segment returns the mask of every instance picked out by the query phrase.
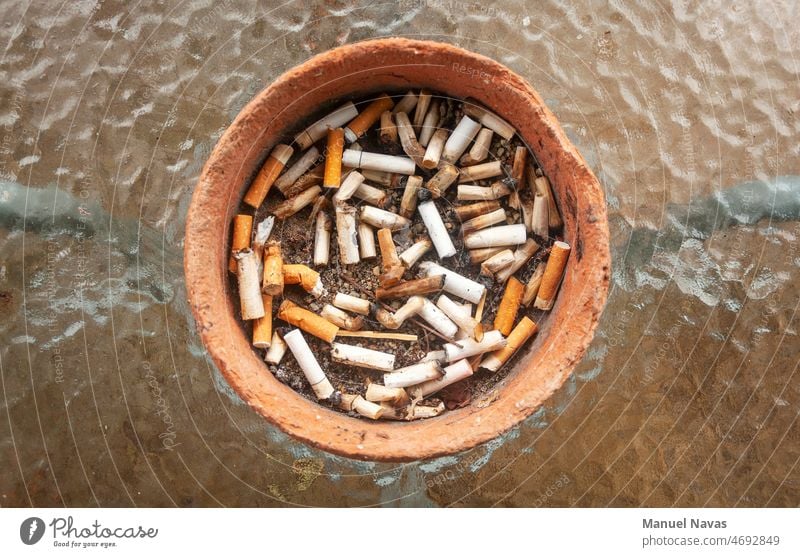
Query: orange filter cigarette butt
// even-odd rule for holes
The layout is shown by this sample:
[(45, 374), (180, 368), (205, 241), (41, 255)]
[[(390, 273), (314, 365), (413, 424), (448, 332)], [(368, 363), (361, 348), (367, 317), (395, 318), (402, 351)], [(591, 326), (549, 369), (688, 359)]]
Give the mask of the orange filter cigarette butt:
[[(231, 253), (250, 247), (253, 217), (245, 214), (239, 214), (234, 217), (231, 247)], [(237, 267), (236, 262), (231, 254), (229, 261), (229, 272), (236, 273)]]
[(513, 327), (521, 302), (524, 291), (524, 285), (515, 277), (509, 277), (503, 297), (498, 308), (494, 323), (494, 328), (499, 331), (505, 336), (509, 335)]
[(263, 265), (262, 284), (262, 293), (272, 296), (278, 296), (282, 295), (284, 282), (283, 275), (283, 262), (280, 244), (278, 241), (271, 241), (266, 245)]
[(486, 357), (480, 365), (480, 367), (496, 372), (515, 354), (518, 349), (537, 333), (538, 325), (525, 315), (508, 336), (506, 346), (497, 351), (490, 354)]
[(344, 130), (341, 128), (332, 128), (328, 130), (323, 186), (327, 188), (339, 188), (341, 181), (342, 157), (344, 143)]
[(284, 300), (278, 310), (278, 318), (296, 327), (329, 343), (333, 342), (340, 328), (316, 314), (297, 305), (289, 300)]
[(274, 182), (278, 177), (291, 156), (293, 152), (293, 148), (284, 144), (280, 144), (275, 146), (251, 185), (243, 200), (247, 204), (254, 208), (258, 208), (262, 204)]
[(318, 272), (307, 266), (302, 264), (284, 264), (282, 269), (283, 275), (283, 280), (284, 284), (298, 284), (306, 291), (318, 297), (324, 294), (324, 289)]
[(381, 228), (377, 233), (382, 259), (382, 266), (383, 272), (380, 278), (382, 287), (389, 287), (398, 284), (402, 278), (404, 267), (397, 253), (395, 245), (392, 236), (392, 231), (388, 228)]
[(545, 269), (536, 299), (534, 303), (535, 308), (543, 310), (549, 310), (553, 307), (558, 289), (566, 266), (570, 251), (570, 245), (562, 241), (558, 241), (553, 244)]
[(264, 317), (254, 320), (252, 339), (253, 347), (266, 349), (270, 347), (272, 335), (272, 304), (273, 298), (271, 295), (261, 294), (265, 312)]
[(394, 106), (394, 102), (388, 95), (384, 93), (371, 103), (351, 121), (349, 122), (344, 130), (345, 139), (350, 143), (354, 142), (359, 138), (374, 124), (380, 119), (383, 112), (388, 111)]

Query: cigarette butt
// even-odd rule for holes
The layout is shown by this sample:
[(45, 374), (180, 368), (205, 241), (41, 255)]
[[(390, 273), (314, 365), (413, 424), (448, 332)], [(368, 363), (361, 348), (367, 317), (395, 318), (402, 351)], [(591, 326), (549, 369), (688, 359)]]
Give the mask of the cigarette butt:
[(274, 185), (281, 193), (285, 195), (285, 190), (304, 175), (310, 169), (316, 164), (319, 158), (319, 151), (316, 147), (312, 147), (305, 151), (299, 159), (282, 173), (279, 178), (275, 181)]
[(272, 296), (282, 296), (284, 283), (283, 268), (283, 262), (280, 242), (276, 241), (271, 241), (265, 248), (261, 289), (262, 293)]
[(473, 218), (463, 223), (461, 229), (463, 234), (467, 234), (497, 224), (507, 222), (507, 215), (504, 209), (501, 208)]
[(475, 231), (464, 236), (464, 244), (467, 249), (473, 249), (502, 246), (506, 246), (523, 244), (527, 238), (527, 231), (524, 224), (516, 224), (512, 225), (497, 226)]
[(548, 202), (545, 196), (537, 194), (534, 199), (534, 204), (531, 219), (531, 231), (538, 236), (545, 239), (548, 237), (549, 227), (549, 207)]
[(529, 339), (533, 337), (538, 330), (537, 325), (530, 319), (524, 315), (507, 338), (507, 343), (505, 347), (488, 355), (480, 364), (479, 367), (495, 372), (499, 370), (516, 352), (521, 347), (527, 343)]
[(323, 184), (324, 188), (338, 188), (341, 183), (342, 156), (344, 145), (344, 131), (342, 128), (328, 129), (327, 136), (327, 144), (325, 162), (325, 170)]
[(254, 252), (248, 248), (234, 252), (234, 257), (237, 262), (237, 279), (239, 290), (242, 320), (250, 320), (259, 318), (264, 316), (265, 312), (262, 299), (258, 269), (258, 261)]
[(375, 295), (378, 300), (385, 300), (402, 298), (417, 295), (421, 295), (439, 292), (442, 288), (444, 283), (444, 275), (437, 275), (401, 282), (389, 287), (377, 287)]
[(371, 226), (364, 222), (359, 222), (357, 230), (358, 232), (358, 241), (360, 258), (364, 260), (368, 259), (375, 258), (377, 254), (374, 229)]
[(452, 294), (472, 303), (479, 303), (483, 296), (486, 290), (485, 286), (433, 262), (424, 262), (419, 265), (422, 274), (427, 276), (438, 275), (445, 275), (445, 281), (443, 290), (448, 293)]
[(274, 226), (275, 220), (274, 215), (268, 215), (257, 225), (252, 244), (252, 247), (259, 259), (263, 260), (265, 247), (269, 239)]
[(545, 269), (545, 265), (540, 263), (536, 268), (526, 284), (523, 295), (522, 304), (527, 307), (534, 301), (539, 291)]
[(508, 281), (494, 320), (494, 328), (505, 336), (509, 335), (513, 327), (521, 303), (524, 290), (524, 286), (519, 280), (512, 276)]
[(408, 177), (405, 189), (401, 200), (399, 214), (406, 219), (410, 219), (416, 209), (417, 203), (417, 194), (422, 184), (422, 178), (416, 175)]
[(436, 168), (439, 164), (444, 146), (447, 139), (448, 133), (446, 129), (442, 128), (434, 131), (430, 138), (427, 142), (426, 149), (422, 162), (423, 168), (430, 169)]
[(398, 139), (398, 135), (396, 127), (392, 119), (392, 112), (388, 110), (381, 113), (380, 130), (379, 134), (381, 142), (385, 144), (396, 143)]
[(473, 182), (498, 176), (502, 174), (503, 172), (501, 161), (497, 160), (466, 167), (460, 170), (459, 183)]
[(413, 124), (414, 128), (420, 128), (430, 107), (432, 97), (431, 92), (426, 89), (422, 89), (417, 98), (416, 109), (414, 115)]
[(513, 263), (514, 255), (510, 249), (504, 249), (484, 261), (481, 265), (481, 274), (485, 276), (492, 277), (499, 271), (507, 267)]
[(470, 338), (463, 339), (459, 341), (459, 345), (449, 343), (444, 345), (444, 349), (447, 355), (448, 362), (460, 361), (467, 358), (488, 352), (497, 350), (506, 346), (507, 342), (504, 336), (498, 330), (492, 330), (485, 333), (481, 341)]
[(384, 374), (383, 378), (384, 383), (387, 387), (402, 388), (413, 386), (442, 376), (443, 372), (440, 361), (432, 360), (431, 361), (421, 362)]
[(321, 188), (318, 186), (313, 186), (294, 197), (288, 199), (279, 204), (272, 212), (277, 218), (283, 220), (295, 214), (310, 204), (314, 202), (321, 193)]
[(253, 321), (252, 343), (255, 348), (263, 349), (270, 347), (272, 336), (272, 306), (273, 296), (262, 293), (262, 301), (266, 315)]
[(418, 336), (413, 334), (401, 333), (394, 333), (379, 331), (344, 331), (340, 330), (337, 334), (337, 337), (364, 338), (384, 340), (394, 340), (415, 343), (419, 341)]
[(358, 331), (363, 327), (364, 321), (362, 316), (352, 316), (337, 308), (329, 304), (325, 304), (321, 313), (321, 316), (325, 319), (336, 325), (342, 329), (349, 331)]
[(466, 336), (481, 340), (482, 335), (482, 331), (479, 326), (479, 322), (471, 315), (470, 311), (463, 308), (458, 304), (443, 294), (437, 299), (437, 305), (459, 328)]
[(398, 177), (395, 173), (380, 171), (365, 169), (363, 168), (361, 172), (366, 180), (384, 187), (393, 187), (395, 179)]
[(419, 404), (406, 406), (401, 408), (396, 408), (386, 403), (380, 403), (386, 411), (381, 415), (381, 419), (404, 421), (411, 421), (430, 418), (440, 415), (445, 412), (445, 403), (440, 401), (436, 406), (421, 405)]
[(354, 411), (363, 416), (374, 420), (382, 417), (386, 411), (381, 405), (368, 401), (360, 395), (342, 393), (339, 407), (348, 412)]
[(418, 101), (417, 95), (412, 91), (408, 91), (401, 100), (397, 103), (392, 111), (393, 114), (397, 114), (399, 112), (404, 112), (408, 114), (413, 109), (414, 109)]
[(389, 197), (385, 191), (369, 185), (363, 182), (356, 190), (354, 194), (355, 197), (364, 201), (377, 207), (382, 208), (388, 203)]
[(425, 149), (419, 143), (415, 135), (414, 130), (407, 114), (402, 112), (395, 114), (395, 119), (399, 138), (404, 152), (412, 159), (417, 166), (422, 166), (423, 159), (425, 154)]
[(471, 263), (476, 264), (484, 262), (499, 253), (506, 250), (507, 248), (503, 246), (496, 246), (498, 247), (482, 248), (474, 249), (469, 251), (469, 255)]
[(438, 101), (432, 101), (421, 126), (420, 125), (418, 141), (424, 147), (428, 145), (431, 138), (436, 131), (440, 116), (440, 105)]
[(470, 220), (477, 217), (491, 212), (501, 208), (499, 202), (495, 200), (491, 200), (487, 201), (481, 201), (467, 205), (463, 205), (459, 206), (454, 209), (459, 219), (463, 222)]
[(459, 174), (458, 168), (451, 164), (442, 164), (438, 171), (427, 183), (425, 187), (432, 192), (434, 198), (438, 198), (444, 195), (449, 186), (454, 183)]
[(370, 225), (376, 228), (388, 228), (394, 231), (409, 227), (411, 223), (410, 220), (399, 215), (373, 206), (363, 205), (359, 211), (360, 219)]
[(284, 144), (280, 144), (275, 146), (267, 159), (255, 178), (243, 199), (245, 203), (256, 209), (262, 204), (273, 184), (293, 153), (293, 148)]
[[(231, 247), (231, 254), (236, 251), (250, 247), (253, 220), (252, 216), (244, 214), (239, 214), (234, 217)], [(232, 254), (229, 260), (229, 271), (236, 274), (236, 262)]]
[(391, 228), (382, 228), (377, 233), (379, 246), (382, 258), (382, 273), (380, 277), (381, 286), (385, 288), (399, 283), (402, 279), (405, 268), (399, 258), (393, 241)]
[(407, 319), (419, 313), (423, 306), (425, 299), (420, 296), (411, 296), (404, 305), (399, 308), (393, 313), (384, 309), (378, 309), (375, 313), (375, 317), (378, 322), (386, 328), (394, 330), (400, 328)]
[(354, 264), (360, 262), (360, 255), (357, 236), (356, 213), (355, 208), (345, 203), (337, 203), (335, 206), (336, 227), (340, 261), (344, 265)]
[(352, 120), (347, 125), (345, 129), (345, 137), (349, 143), (355, 142), (359, 138), (374, 124), (378, 121), (384, 111), (388, 111), (394, 106), (394, 102), (389, 96), (384, 93), (372, 102)]
[(386, 386), (375, 383), (370, 383), (367, 387), (365, 395), (365, 399), (371, 402), (386, 402), (396, 407), (405, 406), (410, 402), (408, 394), (403, 388)]
[(476, 201), (497, 200), (510, 194), (512, 190), (507, 185), (500, 181), (498, 181), (487, 187), (468, 185), (458, 185), (457, 200), (462, 201)]
[(428, 232), (428, 235), (436, 250), (439, 258), (442, 259), (454, 256), (457, 252), (447, 229), (433, 200), (419, 204), (417, 209)]
[(278, 310), (278, 318), (292, 325), (329, 343), (333, 342), (339, 329), (340, 328), (318, 315), (297, 305), (289, 300), (284, 300)]
[(428, 381), (412, 387), (408, 391), (411, 398), (426, 397), (437, 392), (443, 388), (449, 385), (462, 380), (472, 375), (473, 371), (466, 358), (444, 368), (443, 375), (439, 378)]
[(342, 154), (342, 162), (346, 167), (410, 175), (414, 175), (416, 168), (416, 164), (411, 158), (364, 151), (359, 151), (351, 148), (345, 150)]
[(317, 215), (316, 219), (313, 258), (313, 264), (316, 266), (328, 266), (330, 255), (330, 239), (332, 228), (332, 223), (328, 214), (324, 211), (320, 211)]
[(474, 118), (483, 125), (491, 129), (506, 140), (510, 140), (515, 135), (516, 131), (509, 123), (490, 111), (474, 102), (474, 100), (468, 98), (464, 101), (463, 106), (464, 113)]
[(295, 181), (287, 186), (280, 190), (283, 196), (288, 199), (299, 195), (313, 186), (321, 186), (324, 178), (324, 164), (318, 164)]
[(282, 268), (283, 284), (298, 284), (307, 292), (318, 298), (325, 294), (325, 289), (322, 283), (319, 273), (306, 265), (298, 264), (284, 264)]
[(305, 150), (320, 139), (326, 135), (328, 129), (333, 128), (338, 128), (355, 118), (358, 114), (358, 110), (352, 102), (347, 102), (329, 114), (318, 120), (301, 132), (295, 136), (294, 140), (301, 150)]
[(545, 176), (535, 178), (535, 185), (537, 192), (547, 197), (548, 203), (548, 210), (549, 228), (556, 229), (563, 227), (563, 221), (559, 212), (550, 182)]
[(371, 310), (372, 305), (370, 301), (354, 296), (339, 292), (334, 296), (333, 305), (338, 308), (360, 314), (361, 315), (369, 315)]
[(497, 272), (494, 279), (498, 282), (503, 283), (526, 263), (527, 263), (539, 248), (539, 244), (529, 237), (523, 245), (517, 248), (514, 253), (514, 260), (509, 266)]
[(298, 364), (315, 393), (318, 399), (323, 400), (328, 399), (334, 392), (333, 388), (314, 355), (302, 334), (299, 330), (296, 329), (284, 335), (284, 340), (295, 358)]
[(272, 337), (269, 348), (264, 358), (265, 362), (271, 364), (276, 365), (280, 363), (287, 349), (287, 346), (280, 335), (277, 331), (273, 331)]
[(527, 159), (527, 148), (524, 146), (518, 146), (515, 150), (511, 174), (511, 177), (515, 186), (509, 197), (508, 202), (509, 207), (518, 210), (521, 208), (519, 193), (524, 190), (526, 186), (525, 179), (525, 167)]
[(464, 115), (446, 142), (444, 146), (441, 158), (445, 161), (451, 163), (455, 163), (462, 155), (479, 131), (481, 127), (481, 124)]
[(332, 345), (331, 357), (334, 362), (346, 364), (368, 369), (372, 369), (382, 371), (390, 371), (394, 369), (395, 355), (357, 346), (334, 342)]
[(334, 203), (339, 203), (347, 201), (355, 194), (359, 187), (363, 184), (364, 178), (363, 174), (356, 171), (351, 171), (343, 181), (333, 197)]
[(553, 244), (550, 252), (537, 296), (534, 303), (535, 308), (543, 310), (549, 310), (553, 307), (556, 295), (565, 270), (570, 251), (570, 245), (562, 241), (558, 241)]
[(429, 251), (433, 244), (429, 239), (425, 238), (416, 242), (411, 246), (400, 254), (399, 258), (406, 268), (412, 268), (417, 261), (426, 253)]
[(418, 313), (419, 316), (444, 337), (450, 340), (454, 340), (458, 330), (458, 326), (443, 312), (432, 302), (426, 298), (423, 298), (423, 303), (421, 308)]

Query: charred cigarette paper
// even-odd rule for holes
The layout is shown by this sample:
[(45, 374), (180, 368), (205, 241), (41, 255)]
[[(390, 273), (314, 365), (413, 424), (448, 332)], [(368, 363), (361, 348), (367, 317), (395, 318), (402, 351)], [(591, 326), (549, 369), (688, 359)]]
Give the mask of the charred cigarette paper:
[(518, 146), (515, 151), (512, 168), (511, 175), (516, 184), (516, 190), (519, 192), (523, 191), (526, 187), (526, 174), (525, 170), (527, 162), (528, 149), (524, 146)]
[(428, 232), (429, 237), (440, 259), (455, 256), (456, 250), (437, 208), (433, 201), (426, 201), (418, 205), (418, 211)]
[(393, 231), (399, 230), (410, 226), (411, 222), (410, 220), (399, 215), (385, 210), (370, 206), (364, 206), (360, 207), (360, 220), (378, 229), (384, 228), (388, 228)]
[(281, 203), (272, 211), (276, 218), (283, 220), (295, 214), (316, 200), (320, 196), (322, 189), (318, 186), (313, 186), (294, 197), (288, 199)]
[(413, 398), (430, 396), (445, 387), (449, 385), (465, 379), (473, 374), (473, 370), (468, 361), (464, 359), (444, 368), (443, 374), (440, 378), (434, 379), (410, 388), (409, 393)]
[(362, 173), (365, 179), (384, 187), (392, 187), (396, 176), (395, 174), (388, 172), (372, 170), (362, 169)]
[(334, 296), (333, 305), (338, 308), (349, 311), (362, 315), (369, 315), (371, 310), (372, 305), (370, 301), (354, 296), (339, 292)]
[(368, 369), (373, 369), (381, 371), (391, 371), (394, 369), (395, 355), (357, 346), (338, 343), (333, 343), (331, 353), (331, 357), (334, 362), (346, 364)]
[(266, 314), (262, 317), (254, 320), (252, 335), (252, 345), (256, 348), (265, 349), (270, 347), (272, 332), (272, 295), (262, 294), (262, 301)]
[(367, 388), (365, 395), (366, 400), (373, 402), (386, 402), (396, 407), (404, 406), (410, 402), (408, 394), (403, 388), (390, 387), (374, 383), (370, 383)]
[(365, 178), (362, 174), (356, 171), (351, 171), (343, 181), (341, 185), (333, 197), (334, 202), (343, 202), (349, 200), (363, 183)]
[(558, 289), (566, 266), (570, 251), (570, 245), (562, 241), (557, 241), (553, 245), (549, 256), (547, 262), (538, 293), (534, 303), (535, 308), (543, 310), (549, 310), (553, 307)]
[(323, 400), (327, 399), (334, 393), (334, 389), (319, 364), (302, 334), (300, 330), (295, 329), (285, 335), (284, 340), (295, 358), (318, 399)]
[(425, 299), (420, 296), (411, 296), (407, 302), (393, 313), (387, 310), (381, 309), (377, 310), (375, 316), (378, 322), (385, 327), (389, 329), (399, 329), (407, 319), (418, 314), (423, 307)]
[(343, 393), (341, 396), (340, 408), (348, 411), (355, 411), (360, 415), (371, 419), (376, 420), (384, 416), (386, 410), (381, 405), (368, 401), (360, 395), (356, 395)]
[(519, 280), (512, 276), (508, 281), (494, 320), (494, 328), (505, 336), (509, 335), (514, 325), (521, 303), (524, 290), (524, 286)]
[(488, 355), (481, 363), (479, 367), (487, 369), (494, 372), (498, 371), (516, 352), (522, 346), (538, 331), (537, 325), (525, 315), (511, 332), (507, 339), (507, 343), (505, 347)]
[(382, 273), (380, 277), (381, 287), (387, 287), (392, 286), (400, 282), (405, 269), (399, 258), (393, 241), (391, 228), (381, 228), (378, 232), (378, 241), (382, 258)]
[(412, 421), (420, 419), (425, 419), (437, 416), (445, 412), (446, 408), (444, 402), (440, 402), (435, 406), (423, 406), (418, 404), (413, 406), (407, 406), (400, 408), (396, 408), (386, 403), (381, 403), (381, 407), (386, 411), (381, 415), (381, 419), (405, 421)]
[[(498, 272), (512, 264), (514, 260), (514, 253), (509, 249), (503, 249), (484, 261), (481, 265), (481, 275), (492, 277)], [(485, 249), (495, 249), (493, 248), (482, 248)]]
[(458, 185), (457, 199), (460, 201), (497, 200), (510, 194), (512, 190), (507, 185), (500, 181), (498, 181), (487, 187), (476, 186), (472, 185)]
[[(339, 327), (330, 322), (318, 315), (297, 305), (289, 300), (284, 300), (278, 310), (278, 318), (300, 329), (329, 343), (333, 341), (339, 329)], [(284, 338), (288, 345), (288, 339)]]
[(498, 330), (492, 330), (485, 333), (481, 341), (477, 341), (473, 339), (469, 338), (459, 341), (460, 347), (454, 344), (449, 343), (444, 345), (444, 349), (447, 355), (448, 362), (452, 362), (492, 351), (498, 350), (506, 346), (507, 342), (504, 336)]
[(400, 112), (395, 115), (396, 124), (398, 133), (403, 150), (414, 162), (417, 166), (422, 166), (423, 159), (425, 154), (425, 149), (421, 146), (417, 140), (411, 123), (406, 113)]
[(344, 130), (341, 128), (330, 128), (327, 133), (327, 144), (325, 162), (325, 167), (323, 185), (326, 188), (338, 188), (341, 183), (342, 159), (342, 155), (344, 144)]
[(527, 231), (524, 224), (498, 226), (480, 230), (470, 233), (464, 237), (464, 244), (467, 249), (473, 249), (523, 244), (527, 238)]
[(277, 331), (273, 332), (269, 348), (264, 358), (265, 362), (271, 364), (276, 365), (281, 362), (287, 349), (287, 345)]
[(284, 144), (280, 144), (275, 146), (263, 166), (262, 166), (243, 199), (245, 203), (256, 209), (262, 204), (268, 193), (271, 187), (283, 169), (293, 152), (293, 148)]
[(412, 159), (404, 157), (370, 152), (359, 151), (351, 149), (346, 149), (343, 154), (343, 164), (352, 168), (359, 168), (367, 170), (373, 170), (410, 175), (414, 174), (416, 167), (415, 163)]
[(456, 215), (463, 222), (470, 220), (474, 218), (491, 212), (501, 208), (500, 203), (494, 200), (484, 201), (467, 205), (463, 205), (455, 208)]
[(459, 174), (458, 168), (450, 164), (443, 164), (438, 171), (427, 183), (425, 187), (432, 192), (434, 198), (438, 198), (444, 195), (449, 186), (454, 183)]
[(359, 138), (374, 124), (378, 121), (382, 113), (391, 109), (394, 105), (394, 101), (386, 94), (382, 94), (375, 100), (370, 103), (361, 113), (348, 123), (344, 131), (348, 143), (353, 143)]
[(437, 350), (435, 351), (431, 351), (426, 353), (421, 362), (434, 362), (432, 361), (438, 362), (442, 364), (446, 363), (446, 354), (444, 350)]
[(501, 208), (494, 211), (478, 216), (463, 223), (461, 229), (463, 234), (467, 234), (471, 232), (483, 229), (493, 225), (506, 222), (507, 216), (504, 209)]
[(328, 214), (324, 211), (319, 211), (316, 218), (315, 227), (315, 234), (313, 256), (313, 264), (316, 266), (327, 266), (329, 262), (330, 252), (330, 239), (332, 228), (332, 223)]
[(282, 296), (284, 283), (283, 270), (283, 260), (279, 241), (272, 241), (266, 246), (264, 256), (261, 292), (273, 296)]
[(290, 186), (303, 176), (318, 160), (320, 155), (319, 151), (316, 147), (312, 147), (304, 152), (302, 156), (293, 164), (275, 181), (274, 185), (282, 194)]
[(460, 159), (460, 165), (467, 166), (475, 165), (485, 160), (488, 155), (494, 132), (488, 128), (483, 128), (477, 135), (470, 151)]
[(471, 166), (469, 166), (461, 170), (459, 179), (460, 183), (472, 182), (494, 177), (501, 175), (503, 171), (501, 161), (497, 160)]
[(274, 226), (275, 218), (273, 215), (269, 215), (262, 220), (257, 226), (253, 241), (253, 249), (256, 253), (258, 257), (263, 259), (263, 255), (265, 247), (271, 235)]
[(542, 238), (547, 238), (549, 229), (549, 209), (548, 202), (546, 197), (537, 193), (534, 198), (534, 205), (531, 220), (531, 228), (532, 232)]
[(237, 263), (237, 279), (238, 283), (241, 309), (241, 318), (244, 320), (258, 319), (264, 316), (265, 312), (261, 295), (260, 279), (258, 269), (258, 262), (257, 257), (253, 251), (248, 248), (234, 252), (234, 257)]
[(533, 218), (534, 200), (525, 200), (520, 202), (523, 222), (526, 226), (529, 233), (533, 231), (531, 225)]
[(451, 163), (455, 163), (462, 155), (479, 131), (481, 127), (481, 124), (464, 115), (446, 142), (444, 146), (441, 158), (445, 161)]
[(558, 209), (549, 180), (545, 176), (535, 178), (535, 182), (536, 191), (546, 197), (548, 201), (548, 209), (549, 227), (553, 229), (558, 229), (563, 225), (563, 221), (558, 210)]
[(386, 386), (392, 388), (403, 388), (419, 384), (442, 376), (443, 372), (440, 361), (435, 360), (422, 362), (396, 370), (392, 372), (384, 374), (383, 379)]
[(423, 303), (418, 315), (444, 337), (450, 340), (454, 340), (458, 330), (458, 326), (452, 321), (432, 302), (426, 298), (423, 298)]
[(405, 189), (401, 200), (399, 214), (405, 218), (410, 219), (416, 209), (417, 201), (417, 194), (422, 184), (422, 178), (416, 175), (408, 177)]
[(362, 183), (355, 191), (354, 196), (368, 203), (382, 208), (386, 205), (389, 199), (387, 194), (384, 190)]
[(252, 230), (253, 216), (243, 214), (239, 214), (234, 217), (231, 247), (231, 256), (229, 260), (229, 271), (235, 274), (237, 266), (232, 254), (237, 251), (250, 247), (250, 241)]
[(398, 139), (398, 135), (397, 130), (392, 118), (392, 113), (388, 110), (381, 113), (380, 130), (379, 134), (381, 142), (385, 144), (396, 143)]
[(393, 114), (396, 114), (400, 112), (409, 113), (414, 109), (418, 101), (417, 95), (412, 91), (408, 91), (402, 99), (397, 103), (392, 111)]
[(335, 207), (335, 212), (337, 235), (337, 241), (340, 260), (343, 265), (348, 265), (358, 263), (360, 259), (359, 249), (357, 237), (356, 216), (356, 212), (355, 208), (345, 203), (337, 203)]
[(325, 294), (326, 292), (321, 280), (320, 274), (316, 271), (305, 265), (299, 264), (284, 264), (282, 270), (284, 284), (298, 284), (307, 292), (318, 298)]
[(447, 139), (447, 130), (443, 128), (434, 131), (427, 143), (425, 153), (422, 162), (423, 168), (430, 169), (436, 168), (439, 164), (444, 146)]
[(401, 261), (405, 266), (405, 267), (410, 269), (424, 254), (428, 252), (433, 245), (431, 241), (428, 238), (418, 241), (400, 254), (399, 257)]
[(358, 110), (352, 102), (347, 102), (331, 113), (317, 121), (294, 137), (294, 141), (300, 148), (301, 150), (305, 150), (325, 136), (329, 128), (340, 128), (358, 116)]
[(495, 255), (503, 251), (508, 248), (502, 246), (497, 247), (489, 248), (484, 248), (469, 250), (469, 255), (471, 263), (476, 264), (481, 263), (489, 259)]
[(526, 284), (522, 300), (522, 304), (527, 307), (534, 301), (540, 288), (545, 268), (545, 264), (539, 263)]
[(510, 124), (495, 114), (467, 99), (463, 104), (464, 113), (476, 119), (484, 126), (491, 129), (506, 140), (510, 140), (514, 135), (516, 131)]
[(358, 331), (363, 327), (364, 321), (362, 316), (351, 316), (339, 309), (327, 303), (323, 308), (321, 315), (323, 318), (343, 329), (350, 331)]
[(431, 105), (431, 101), (432, 97), (431, 92), (425, 89), (422, 89), (419, 94), (417, 100), (416, 109), (414, 115), (413, 124), (414, 128), (420, 128)]
[(368, 259), (375, 258), (377, 254), (375, 240), (374, 229), (366, 223), (360, 221), (357, 228), (358, 234), (358, 239), (360, 258), (363, 259)]
[(324, 178), (324, 164), (318, 164), (316, 167), (304, 174), (297, 180), (288, 186), (283, 190), (280, 191), (286, 199), (291, 198), (305, 191), (311, 187), (316, 185), (321, 186)]
[(376, 289), (376, 299), (383, 300), (394, 299), (408, 297), (414, 295), (420, 295), (439, 292), (442, 288), (444, 283), (444, 275), (434, 275), (436, 276), (427, 277), (401, 282), (389, 287), (380, 287)]
[(504, 282), (527, 262), (536, 252), (539, 248), (539, 244), (529, 237), (523, 245), (516, 249), (514, 253), (514, 260), (509, 266), (501, 270), (496, 273), (495, 280), (499, 282)]
[(436, 305), (440, 309), (455, 323), (461, 331), (469, 337), (473, 338), (480, 336), (479, 323), (471, 315), (469, 310), (465, 310), (461, 305), (455, 302), (443, 294), (439, 298)]
[(485, 287), (481, 284), (432, 262), (422, 262), (419, 267), (422, 273), (427, 276), (438, 275), (445, 275), (445, 281), (443, 290), (448, 293), (455, 295), (471, 303), (479, 303), (485, 292)]
[(423, 147), (427, 146), (436, 129), (440, 117), (439, 110), (439, 105), (438, 101), (432, 101), (429, 109), (426, 114), (419, 131), (419, 142)]

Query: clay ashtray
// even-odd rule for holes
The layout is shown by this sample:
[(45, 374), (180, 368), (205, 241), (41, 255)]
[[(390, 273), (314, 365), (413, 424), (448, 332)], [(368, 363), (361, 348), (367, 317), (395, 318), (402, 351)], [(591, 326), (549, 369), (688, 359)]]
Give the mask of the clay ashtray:
[[(190, 301), (202, 338), (226, 379), (243, 399), (286, 432), (313, 445), (345, 456), (373, 460), (413, 460), (458, 452), (499, 435), (532, 413), (567, 377), (590, 342), (607, 294), (609, 262), (607, 221), (601, 187), (538, 96), (522, 79), (490, 59), (444, 44), (386, 38), (340, 48), (316, 57), (286, 74), (261, 93), (243, 110), (214, 149), (194, 194), (187, 221), (185, 267)], [(549, 310), (535, 339), (522, 347), (490, 388), (474, 391), (467, 405), (426, 420), (406, 422), (371, 422), (345, 415), (291, 389), (274, 376), (251, 344), (250, 334), (239, 319), (239, 289), (228, 277), (231, 221), (239, 209), (239, 200), (258, 208), (264, 198), (253, 204), (254, 188), (273, 158), (287, 162), (281, 143), (312, 116), (335, 108), (332, 103), (419, 88), (440, 92), (437, 98), (467, 99), (506, 120), (537, 162), (538, 172), (549, 178), (564, 221), (556, 243), (547, 246), (551, 256), (567, 245), (567, 267), (555, 305), (550, 309), (553, 299), (540, 301)], [(366, 206), (362, 219), (392, 218)], [(285, 300), (280, 312), (291, 318), (295, 307)], [(456, 302), (442, 308), (456, 318), (460, 310)], [(465, 186), (464, 195), (484, 194), (478, 186)], [(394, 249), (389, 229), (378, 240)], [(525, 235), (524, 224), (508, 224), (513, 228)], [(350, 160), (366, 158), (355, 151), (349, 152)], [(471, 232), (477, 240), (493, 233)], [(399, 158), (386, 164), (405, 164)], [(431, 238), (436, 243), (434, 232), (427, 223)], [(521, 217), (511, 214), (509, 223)]]

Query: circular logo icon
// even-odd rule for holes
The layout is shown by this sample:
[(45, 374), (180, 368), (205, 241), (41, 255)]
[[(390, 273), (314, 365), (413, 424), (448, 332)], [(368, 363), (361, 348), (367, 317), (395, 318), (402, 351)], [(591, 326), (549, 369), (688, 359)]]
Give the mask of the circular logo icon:
[(20, 527), (20, 537), (22, 542), (27, 545), (33, 545), (40, 541), (45, 532), (45, 523), (41, 518), (35, 517), (30, 517), (23, 521)]

